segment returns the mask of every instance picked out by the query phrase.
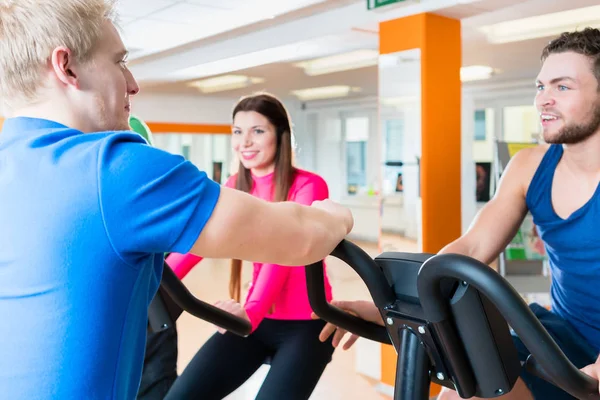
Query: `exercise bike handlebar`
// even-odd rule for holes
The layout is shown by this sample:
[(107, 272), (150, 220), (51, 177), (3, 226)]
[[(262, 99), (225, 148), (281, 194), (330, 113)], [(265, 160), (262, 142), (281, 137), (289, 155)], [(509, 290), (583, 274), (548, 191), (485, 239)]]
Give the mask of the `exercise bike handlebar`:
[(200, 300), (196, 298), (192, 295), (170, 267), (166, 264), (163, 269), (163, 272), (161, 285), (172, 299), (180, 308), (194, 316), (220, 327), (240, 336), (246, 336), (250, 334), (252, 328), (250, 322)]
[(600, 399), (598, 381), (577, 369), (567, 358), (552, 338), (547, 332), (522, 298), (508, 282), (488, 266), (474, 259), (459, 254), (441, 254), (428, 259), (420, 269), (417, 282), (421, 304), (429, 321), (439, 329), (446, 329), (448, 325), (444, 323), (451, 319), (450, 308), (440, 289), (440, 284), (443, 278), (454, 278), (465, 282), (474, 287), (491, 301), (524, 343), (531, 355), (525, 364), (525, 368), (579, 399)]
[[(325, 295), (323, 262), (319, 261), (305, 267), (309, 300), (312, 309), (320, 318), (357, 335), (382, 343), (391, 344), (391, 340), (385, 327), (361, 319), (328, 303)], [(354, 269), (366, 284), (371, 296), (380, 310), (394, 304), (395, 297), (384, 275), (372, 258), (357, 246), (344, 239), (333, 251), (331, 255), (345, 262)]]

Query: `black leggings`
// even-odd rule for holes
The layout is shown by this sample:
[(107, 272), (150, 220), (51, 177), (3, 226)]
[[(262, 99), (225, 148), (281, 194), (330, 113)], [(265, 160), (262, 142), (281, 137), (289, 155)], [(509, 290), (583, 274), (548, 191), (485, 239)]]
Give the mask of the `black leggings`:
[(137, 397), (137, 400), (162, 400), (177, 377), (178, 339), (176, 326), (174, 325), (167, 329), (157, 332), (153, 332), (148, 328), (143, 372)]
[(262, 364), (269, 358), (271, 367), (257, 395), (256, 400), (284, 399), (289, 400), (308, 400), (327, 365), (331, 360), (334, 349), (330, 340), (323, 343), (317, 338), (325, 323), (320, 320), (291, 321), (264, 319), (254, 333), (245, 338), (240, 337), (228, 332), (224, 334), (216, 333), (200, 349), (174, 384), (165, 398), (167, 400), (197, 399), (208, 400), (220, 400), (234, 391), (253, 375)]

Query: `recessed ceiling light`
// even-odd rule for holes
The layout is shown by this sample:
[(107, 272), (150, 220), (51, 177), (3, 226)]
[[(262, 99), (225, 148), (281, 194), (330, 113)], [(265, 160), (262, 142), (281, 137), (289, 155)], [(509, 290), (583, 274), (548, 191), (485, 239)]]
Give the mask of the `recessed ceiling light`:
[(264, 82), (264, 78), (252, 77), (241, 75), (224, 75), (222, 76), (205, 79), (188, 83), (188, 86), (194, 87), (205, 93), (211, 93), (229, 90), (237, 89)]
[(300, 99), (304, 101), (322, 99), (334, 98), (347, 96), (351, 93), (356, 93), (361, 91), (361, 89), (357, 87), (353, 87), (344, 85), (336, 85), (332, 86), (320, 87), (306, 89), (296, 90), (292, 91), (291, 93)]

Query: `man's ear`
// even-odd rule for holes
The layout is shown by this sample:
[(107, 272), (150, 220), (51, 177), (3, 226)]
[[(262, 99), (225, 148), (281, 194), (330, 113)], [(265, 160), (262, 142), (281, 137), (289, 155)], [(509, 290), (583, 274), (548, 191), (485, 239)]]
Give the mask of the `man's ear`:
[(58, 47), (53, 50), (51, 61), (51, 66), (58, 80), (65, 85), (75, 86), (77, 89), (79, 86), (78, 76), (75, 71), (75, 65), (73, 56), (71, 50), (65, 47)]

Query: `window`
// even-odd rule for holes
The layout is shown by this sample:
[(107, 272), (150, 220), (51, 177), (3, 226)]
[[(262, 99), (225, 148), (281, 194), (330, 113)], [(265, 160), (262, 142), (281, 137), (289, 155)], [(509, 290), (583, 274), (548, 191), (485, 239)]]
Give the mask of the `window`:
[(369, 135), (369, 117), (349, 117), (344, 119), (344, 126), (346, 146), (347, 187), (347, 194), (357, 194), (361, 189), (365, 189), (367, 185), (367, 170), (366, 166), (367, 158), (367, 146)]
[(403, 155), (404, 147), (404, 121), (401, 119), (392, 119), (384, 121), (384, 133), (382, 154), (385, 155), (383, 171), (383, 194), (388, 195), (394, 193), (403, 191), (403, 172), (399, 162), (405, 162)]
[(475, 119), (474, 130), (475, 134), (474, 139), (477, 141), (486, 141), (486, 110), (475, 110)]
[(182, 147), (181, 151), (182, 155), (185, 159), (189, 161), (190, 159), (191, 145), (187, 144), (183, 144)]
[(492, 108), (481, 108), (474, 111), (474, 124), (473, 128), (474, 132), (474, 140), (472, 144), (472, 153), (474, 161), (479, 162), (491, 162), (493, 158), (495, 135), (494, 127), (495, 121), (495, 110)]

